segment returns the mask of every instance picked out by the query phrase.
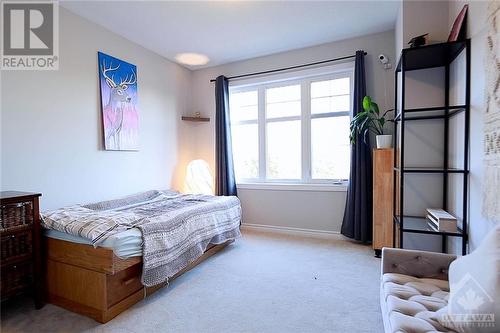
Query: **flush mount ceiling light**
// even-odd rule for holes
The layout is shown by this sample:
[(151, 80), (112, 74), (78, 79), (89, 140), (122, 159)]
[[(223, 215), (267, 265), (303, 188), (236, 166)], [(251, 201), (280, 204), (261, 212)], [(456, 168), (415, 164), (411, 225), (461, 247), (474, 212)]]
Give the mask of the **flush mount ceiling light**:
[(199, 65), (204, 65), (208, 63), (209, 62), (209, 58), (205, 55), (196, 53), (180, 53), (175, 56), (176, 61), (182, 64), (194, 66)]

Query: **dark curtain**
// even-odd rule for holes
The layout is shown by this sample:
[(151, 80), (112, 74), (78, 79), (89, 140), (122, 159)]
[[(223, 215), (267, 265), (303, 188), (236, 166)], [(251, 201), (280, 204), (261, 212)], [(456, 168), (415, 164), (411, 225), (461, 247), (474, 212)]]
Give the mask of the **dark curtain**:
[(227, 78), (223, 76), (216, 77), (215, 88), (216, 112), (216, 134), (216, 194), (226, 196), (233, 195), (237, 195), (236, 183), (235, 180), (233, 159), (232, 154), (231, 133), (230, 128), (229, 105), (229, 91)]
[[(351, 153), (350, 176), (348, 188), (346, 205), (341, 229), (341, 233), (346, 236), (362, 242), (370, 242), (372, 239), (372, 172), (371, 149), (369, 143), (365, 143), (362, 136), (358, 136), (355, 144), (351, 146)], [(364, 62), (364, 51), (357, 51), (355, 59), (354, 89), (353, 112), (353, 116), (363, 111), (362, 101), (366, 93), (366, 86)]]

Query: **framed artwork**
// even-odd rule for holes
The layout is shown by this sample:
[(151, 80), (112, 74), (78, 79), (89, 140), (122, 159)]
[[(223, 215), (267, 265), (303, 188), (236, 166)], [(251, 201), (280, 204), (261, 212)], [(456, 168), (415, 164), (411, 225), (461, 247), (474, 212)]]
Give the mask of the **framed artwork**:
[(448, 42), (454, 42), (460, 40), (465, 40), (466, 36), (466, 23), (465, 25), (468, 7), (467, 3), (462, 9), (455, 20), (451, 31), (448, 38)]
[(99, 78), (102, 118), (103, 125), (104, 147), (105, 150), (138, 150), (139, 123), (137, 93), (137, 69), (135, 65), (129, 63), (98, 51)]

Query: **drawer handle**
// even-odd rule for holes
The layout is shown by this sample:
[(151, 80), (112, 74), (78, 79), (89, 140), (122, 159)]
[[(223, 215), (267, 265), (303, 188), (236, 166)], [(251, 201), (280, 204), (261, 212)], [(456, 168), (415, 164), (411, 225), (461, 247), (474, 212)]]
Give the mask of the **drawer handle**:
[(134, 282), (136, 279), (135, 277), (125, 280), (123, 280), (123, 284), (126, 285), (128, 285)]

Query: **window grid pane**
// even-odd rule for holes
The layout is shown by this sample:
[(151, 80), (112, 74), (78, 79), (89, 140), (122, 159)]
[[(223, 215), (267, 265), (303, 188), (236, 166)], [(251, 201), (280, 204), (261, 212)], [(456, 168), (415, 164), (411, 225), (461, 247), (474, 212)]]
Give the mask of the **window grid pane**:
[(230, 98), (230, 118), (232, 123), (236, 123), (240, 121), (253, 120), (258, 120), (258, 97), (257, 90), (243, 92), (231, 93)]
[(233, 159), (235, 167), (235, 175), (237, 180), (244, 179), (257, 179), (259, 176), (259, 167), (258, 124), (245, 124), (241, 125), (232, 125), (232, 137)]
[(266, 89), (266, 117), (267, 119), (291, 116), (300, 116), (301, 112), (301, 92), (300, 85), (295, 84), (295, 85), (284, 86)]
[(271, 122), (267, 124), (267, 177), (270, 179), (301, 179), (301, 120), (293, 120), (289, 121)]
[(311, 85), (311, 98), (326, 97), (341, 95), (345, 95), (350, 94), (350, 77), (345, 77), (343, 78), (312, 82)]
[(327, 97), (311, 98), (311, 114), (327, 113), (332, 112), (344, 112), (350, 110), (350, 95), (339, 95), (335, 96)]
[(291, 85), (272, 88), (266, 88), (266, 103), (274, 103), (290, 101), (300, 101), (300, 87), (299, 83), (294, 85)]
[(312, 179), (349, 179), (350, 154), (349, 131), (350, 116), (341, 116), (339, 117), (319, 118), (311, 120), (311, 175)]

